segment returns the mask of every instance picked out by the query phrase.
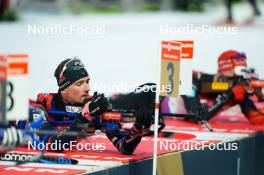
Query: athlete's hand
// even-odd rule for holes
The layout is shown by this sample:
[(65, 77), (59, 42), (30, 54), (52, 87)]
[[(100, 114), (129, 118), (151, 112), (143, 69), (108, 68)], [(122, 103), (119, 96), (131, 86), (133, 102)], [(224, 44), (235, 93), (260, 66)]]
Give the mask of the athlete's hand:
[(137, 110), (135, 115), (136, 115), (135, 127), (138, 129), (145, 129), (150, 127), (152, 123), (153, 120), (152, 113), (151, 111), (147, 109), (142, 108), (138, 110)]
[(83, 116), (87, 116), (87, 114), (93, 117), (103, 114), (105, 111), (106, 113), (107, 108), (109, 104), (107, 98), (103, 95), (105, 94), (98, 94), (96, 91), (93, 96), (90, 100), (88, 99), (84, 101), (85, 104), (83, 108), (82, 113)]
[(264, 109), (260, 109), (258, 110), (252, 110), (247, 113), (247, 117), (252, 124), (261, 125), (263, 125), (264, 123)]

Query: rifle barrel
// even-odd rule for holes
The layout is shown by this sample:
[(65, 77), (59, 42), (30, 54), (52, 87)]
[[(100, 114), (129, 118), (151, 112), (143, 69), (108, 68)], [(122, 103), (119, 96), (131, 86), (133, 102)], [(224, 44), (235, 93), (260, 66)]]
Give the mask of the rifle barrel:
[(185, 114), (171, 113), (161, 113), (161, 116), (167, 116), (174, 117), (189, 118), (197, 118), (198, 115), (196, 114)]

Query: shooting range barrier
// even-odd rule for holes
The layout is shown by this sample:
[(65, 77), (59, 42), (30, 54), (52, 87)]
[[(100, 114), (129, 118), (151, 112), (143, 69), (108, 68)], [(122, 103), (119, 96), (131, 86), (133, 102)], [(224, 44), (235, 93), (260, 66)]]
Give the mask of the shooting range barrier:
[[(233, 150), (212, 150), (207, 146), (202, 150), (184, 150), (180, 148), (174, 150), (170, 149), (168, 150), (158, 149), (158, 162), (157, 169), (158, 175), (172, 174), (183, 175), (191, 175), (196, 174), (211, 175), (234, 174), (245, 175), (250, 174), (261, 175), (264, 170), (263, 161), (264, 163), (264, 126), (254, 126), (250, 124), (244, 116), (236, 114), (232, 116), (224, 114), (220, 114), (214, 118), (209, 122), (214, 129), (214, 132), (210, 132), (204, 127), (194, 123), (178, 119), (166, 118), (166, 126), (159, 140), (168, 141), (171, 143), (182, 143), (188, 141), (202, 142), (203, 141), (214, 145), (222, 143), (237, 144), (237, 149)], [(60, 153), (50, 152), (45, 152), (45, 155), (58, 157), (71, 158), (79, 161), (79, 165), (60, 165), (37, 163), (32, 163), (14, 167), (6, 165), (12, 165), (11, 161), (0, 161), (1, 170), (1, 174), (27, 174), (31, 171), (40, 174), (71, 174), (90, 174), (95, 175), (108, 174), (118, 175), (131, 174), (152, 174), (153, 137), (144, 137), (133, 155), (124, 155), (119, 153), (102, 132), (94, 136), (88, 137), (81, 142), (86, 142), (95, 143), (105, 143), (105, 150), (101, 151), (81, 151), (73, 150)], [(12, 153), (32, 155), (36, 155), (40, 152), (32, 150), (28, 151), (26, 147), (20, 147), (7, 153)]]

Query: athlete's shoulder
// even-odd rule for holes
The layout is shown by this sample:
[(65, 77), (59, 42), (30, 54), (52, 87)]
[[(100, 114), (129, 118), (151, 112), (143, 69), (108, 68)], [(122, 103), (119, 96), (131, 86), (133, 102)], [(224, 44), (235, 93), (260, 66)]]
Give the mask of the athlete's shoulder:
[(37, 96), (37, 98), (36, 103), (41, 104), (46, 108), (51, 108), (51, 104), (53, 99), (56, 94), (57, 93), (39, 93)]
[(38, 93), (37, 96), (37, 102), (40, 101), (40, 102), (43, 101), (50, 99), (52, 99), (56, 93)]

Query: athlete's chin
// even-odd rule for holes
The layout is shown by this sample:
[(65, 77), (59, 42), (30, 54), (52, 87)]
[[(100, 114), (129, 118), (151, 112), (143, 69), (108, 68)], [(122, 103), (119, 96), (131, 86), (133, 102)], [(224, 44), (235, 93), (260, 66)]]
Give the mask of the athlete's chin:
[(86, 95), (82, 96), (80, 99), (81, 103), (83, 103), (84, 100), (88, 98), (88, 96)]

